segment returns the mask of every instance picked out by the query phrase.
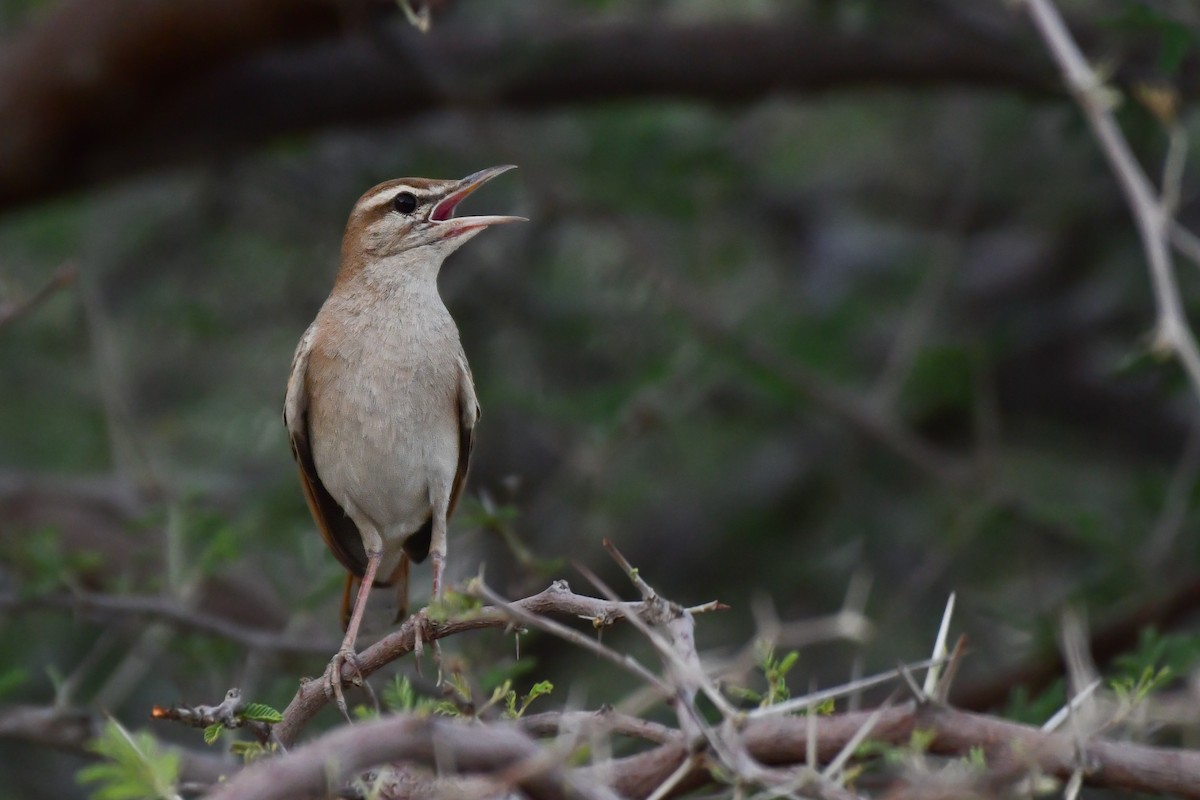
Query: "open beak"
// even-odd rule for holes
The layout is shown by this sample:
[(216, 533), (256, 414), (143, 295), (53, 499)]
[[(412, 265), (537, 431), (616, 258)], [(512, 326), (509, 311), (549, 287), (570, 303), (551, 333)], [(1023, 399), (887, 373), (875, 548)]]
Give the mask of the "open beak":
[(455, 188), (435, 204), (429, 215), (429, 221), (435, 224), (436, 229), (443, 239), (466, 232), (473, 231), (497, 224), (528, 221), (525, 217), (496, 215), (478, 216), (454, 217), (453, 214), (458, 204), (487, 181), (516, 167), (512, 165), (502, 165), (481, 170), (462, 179)]

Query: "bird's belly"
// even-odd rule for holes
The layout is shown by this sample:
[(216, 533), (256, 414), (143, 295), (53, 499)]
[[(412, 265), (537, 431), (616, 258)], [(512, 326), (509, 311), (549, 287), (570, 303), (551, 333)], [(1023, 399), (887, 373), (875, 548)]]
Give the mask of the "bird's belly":
[(357, 384), (361, 389), (313, 396), (312, 447), (317, 472), (333, 497), (359, 527), (372, 526), (384, 540), (385, 552), (397, 550), (404, 540), (429, 520), (436, 500), (453, 484), (458, 458), (457, 376), (428, 366), (411, 368), (396, 364), (382, 370), (365, 365), (361, 371), (349, 370), (332, 386), (340, 388)]

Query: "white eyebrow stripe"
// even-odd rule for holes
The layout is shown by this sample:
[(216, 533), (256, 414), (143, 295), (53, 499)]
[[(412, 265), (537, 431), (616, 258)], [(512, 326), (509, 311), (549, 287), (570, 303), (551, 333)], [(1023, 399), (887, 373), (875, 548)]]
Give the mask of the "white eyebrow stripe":
[(360, 201), (360, 206), (364, 212), (371, 211), (382, 205), (390, 205), (397, 194), (407, 191), (411, 193), (422, 202), (436, 194), (426, 189), (419, 189), (403, 185), (396, 185), (378, 191)]

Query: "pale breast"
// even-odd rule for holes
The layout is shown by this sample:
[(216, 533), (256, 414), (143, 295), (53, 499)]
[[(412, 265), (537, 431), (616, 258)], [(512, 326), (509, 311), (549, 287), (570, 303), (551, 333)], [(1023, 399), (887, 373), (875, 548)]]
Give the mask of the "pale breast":
[(462, 351), (456, 327), (443, 306), (403, 320), (395, 313), (357, 315), (339, 325), (321, 326), (312, 345), (308, 374), (310, 440), (317, 472), (332, 496), (360, 526), (370, 524), (394, 547), (429, 519), (433, 498), (448, 494), (457, 469), (459, 440), (458, 384)]

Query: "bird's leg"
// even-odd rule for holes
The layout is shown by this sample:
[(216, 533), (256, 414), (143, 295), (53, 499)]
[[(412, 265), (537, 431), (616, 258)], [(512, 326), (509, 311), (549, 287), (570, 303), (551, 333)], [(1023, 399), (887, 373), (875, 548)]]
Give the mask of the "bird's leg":
[(348, 573), (346, 577), (341, 604), (340, 612), (341, 624), (344, 632), (348, 629), (353, 607), (352, 601), (357, 594), (355, 587), (357, 578), (352, 573)]
[(390, 578), (391, 582), (396, 586), (397, 611), (393, 623), (398, 623), (404, 620), (408, 615), (409, 592), (410, 558), (406, 551), (401, 554), (400, 562)]
[(355, 643), (370, 591), (382, 558), (382, 547), (367, 550), (367, 565), (364, 572), (348, 626), (340, 648), (328, 665), (323, 679), (327, 698), (334, 699), (340, 711), (349, 721), (349, 715), (342, 688), (343, 679), (342, 670), (344, 664), (349, 663), (357, 673), (356, 682), (361, 683), (362, 677), (355, 651)]
[[(430, 548), (433, 574), (432, 583), (432, 602), (440, 602), (443, 596), (445, 560), (447, 547), (448, 499), (434, 512)], [(439, 640), (433, 639), (432, 646), (434, 662), (437, 668), (437, 685), (441, 686), (443, 678), (442, 658)]]

